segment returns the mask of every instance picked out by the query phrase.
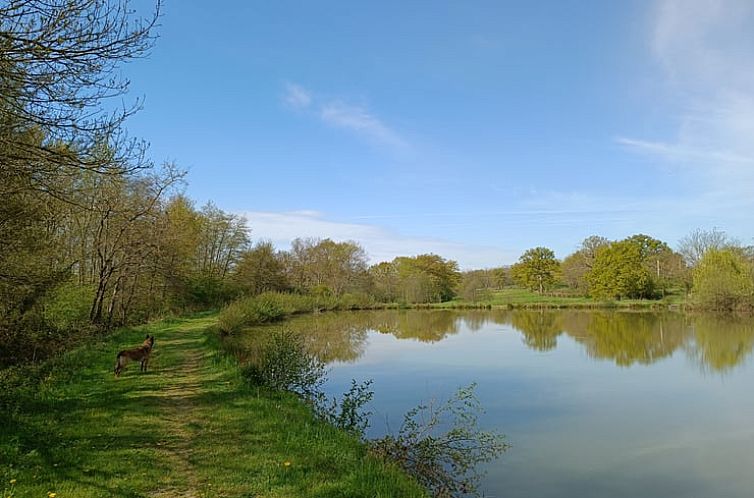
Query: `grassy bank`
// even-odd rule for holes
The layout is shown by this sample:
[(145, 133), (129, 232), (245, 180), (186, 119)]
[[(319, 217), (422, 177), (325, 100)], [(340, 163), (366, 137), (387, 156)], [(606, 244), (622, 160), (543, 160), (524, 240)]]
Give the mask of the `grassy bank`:
[(486, 298), (474, 301), (455, 299), (447, 302), (419, 304), (380, 303), (365, 295), (346, 295), (338, 297), (320, 297), (308, 295), (269, 292), (254, 296), (242, 298), (229, 304), (221, 311), (218, 321), (219, 330), (227, 335), (239, 332), (246, 328), (282, 320), (296, 314), (324, 311), (342, 311), (392, 309), (476, 309), (495, 308), (518, 309), (624, 309), (647, 310), (676, 309), (689, 307), (684, 295), (679, 293), (671, 294), (662, 299), (649, 300), (645, 299), (599, 300), (584, 296), (548, 294), (539, 294), (526, 289), (508, 288), (490, 292)]
[(474, 301), (469, 301), (458, 299), (442, 303), (434, 303), (425, 307), (444, 309), (461, 308), (495, 308), (536, 309), (544, 308), (565, 309), (662, 309), (683, 307), (687, 305), (684, 295), (672, 294), (662, 299), (655, 300), (639, 299), (607, 300), (598, 300), (584, 296), (575, 296), (551, 294), (541, 295), (526, 289), (514, 288), (509, 288), (491, 292), (487, 298)]
[[(6, 496), (45, 496), (52, 491), (59, 497), (271, 497), (365, 497), (424, 496), (423, 491), (396, 468), (368, 455), (361, 442), (314, 419), (310, 410), (293, 395), (267, 393), (244, 385), (235, 361), (220, 352), (213, 334), (208, 330), (217, 320), (211, 315), (122, 330), (106, 341), (90, 343), (34, 368), (0, 371), (2, 409), (0, 413), (0, 475)], [(147, 332), (157, 337), (150, 372), (142, 375), (135, 363), (117, 380), (111, 372), (117, 350), (140, 343)]]

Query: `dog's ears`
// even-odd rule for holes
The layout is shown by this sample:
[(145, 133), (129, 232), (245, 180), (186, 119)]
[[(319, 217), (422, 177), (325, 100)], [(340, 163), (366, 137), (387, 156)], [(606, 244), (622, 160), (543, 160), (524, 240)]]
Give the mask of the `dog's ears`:
[(148, 333), (145, 338), (145, 339), (149, 339), (150, 337)]

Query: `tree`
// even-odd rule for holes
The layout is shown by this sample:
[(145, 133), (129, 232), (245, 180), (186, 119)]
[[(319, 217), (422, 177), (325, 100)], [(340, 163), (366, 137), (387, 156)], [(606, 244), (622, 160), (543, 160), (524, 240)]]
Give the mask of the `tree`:
[(586, 276), (593, 267), (597, 252), (600, 248), (610, 245), (609, 241), (603, 237), (594, 235), (585, 239), (578, 250), (564, 259), (561, 265), (564, 282), (571, 288), (578, 290), (584, 293), (588, 292), (588, 284)]
[(741, 251), (734, 248), (723, 248), (721, 249), (708, 249), (699, 261), (693, 271), (693, 290), (696, 301), (705, 308), (721, 310), (730, 310), (754, 306), (754, 265)]
[(496, 282), (496, 273), (492, 270), (474, 270), (465, 272), (461, 274), (461, 280), (459, 286), (459, 295), (464, 299), (468, 301), (477, 301), (482, 300), (489, 296), (491, 290), (497, 287)]
[(679, 255), (673, 252), (666, 243), (643, 234), (637, 234), (598, 249), (592, 268), (586, 276), (590, 294), (594, 297), (619, 299), (624, 298), (638, 298), (649, 299), (665, 293), (671, 287), (683, 285), (685, 274), (685, 268)]
[(709, 250), (718, 250), (733, 244), (724, 232), (716, 228), (709, 230), (697, 228), (679, 241), (679, 252), (683, 257), (686, 263), (690, 267), (694, 268)]
[(346, 292), (363, 290), (367, 281), (367, 256), (362, 247), (355, 242), (336, 242), (330, 239), (295, 239), (292, 243), (292, 247), (286, 260), (287, 272), (290, 283), (297, 289), (307, 292), (317, 290), (323, 292), (332, 292), (335, 296), (339, 296)]
[(271, 241), (260, 241), (252, 248), (242, 253), (233, 276), (235, 282), (247, 295), (255, 295), (269, 291), (283, 291), (289, 287), (287, 280), (283, 258), (280, 253), (276, 251)]
[(402, 297), (405, 302), (420, 303), (448, 301), (454, 297), (456, 288), (460, 280), (460, 274), (457, 262), (451, 260), (447, 260), (436, 254), (423, 254), (413, 257), (397, 257), (393, 262), (397, 269)]
[(398, 270), (396, 265), (390, 262), (381, 262), (374, 265), (369, 268), (369, 274), (371, 285), (371, 292), (377, 301), (385, 303), (393, 302), (398, 299), (400, 295)]
[(550, 288), (556, 283), (560, 272), (560, 264), (556, 258), (554, 252), (550, 249), (543, 247), (538, 247), (528, 250), (519, 258), (519, 262), (515, 264), (512, 270), (514, 278), (519, 285), (541, 293)]
[(623, 240), (602, 248), (598, 252), (592, 269), (587, 276), (591, 296), (598, 298), (605, 298), (618, 299), (626, 297), (635, 298), (652, 296), (654, 291), (650, 274), (643, 264), (642, 252), (640, 246), (627, 240)]
[[(126, 139), (121, 127), (125, 119), (139, 109), (139, 102), (114, 112), (103, 105), (104, 101), (123, 95), (128, 91), (129, 81), (120, 75), (120, 66), (124, 63), (146, 55), (156, 39), (153, 30), (158, 18), (160, 6), (159, 0), (152, 15), (146, 19), (137, 18), (127, 0), (13, 0), (0, 7), (0, 106), (3, 116), (0, 138), (0, 163), (17, 173), (33, 172), (31, 188), (57, 196), (66, 196), (54, 179), (84, 170), (120, 175), (124, 169), (137, 169), (143, 166), (143, 147), (137, 142)], [(92, 152), (98, 144), (108, 143), (116, 154), (105, 159)], [(44, 140), (29, 141), (24, 137), (29, 133), (40, 133)], [(61, 153), (61, 144), (77, 154)]]

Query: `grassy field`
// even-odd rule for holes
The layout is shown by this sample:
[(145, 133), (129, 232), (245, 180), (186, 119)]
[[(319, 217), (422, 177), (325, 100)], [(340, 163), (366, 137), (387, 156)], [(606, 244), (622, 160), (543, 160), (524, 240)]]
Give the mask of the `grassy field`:
[(442, 303), (432, 304), (432, 308), (493, 307), (532, 308), (576, 308), (580, 309), (597, 308), (618, 308), (647, 309), (664, 308), (685, 305), (685, 297), (681, 294), (671, 294), (660, 300), (647, 300), (631, 299), (602, 301), (583, 296), (574, 296), (551, 294), (541, 295), (526, 289), (516, 288), (507, 288), (500, 290), (494, 291), (487, 298), (472, 302), (458, 299)]
[[(77, 497), (409, 497), (426, 495), (418, 486), (396, 468), (370, 456), (361, 442), (314, 419), (310, 410), (294, 396), (261, 392), (242, 383), (236, 362), (221, 353), (210, 329), (217, 319), (210, 315), (121, 330), (108, 340), (84, 346), (33, 369), (0, 371), (0, 409), (0, 486), (4, 497)], [(155, 334), (156, 342), (149, 373), (142, 374), (134, 363), (117, 380), (111, 372), (117, 350), (140, 344), (146, 333)]]

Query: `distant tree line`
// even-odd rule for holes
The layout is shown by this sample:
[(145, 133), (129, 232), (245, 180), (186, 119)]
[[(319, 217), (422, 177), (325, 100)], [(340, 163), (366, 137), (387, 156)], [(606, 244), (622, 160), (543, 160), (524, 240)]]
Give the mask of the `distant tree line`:
[(667, 243), (643, 234), (634, 235), (614, 242), (599, 236), (591, 236), (584, 240), (578, 250), (559, 261), (551, 249), (540, 247), (527, 250), (508, 271), (517, 285), (542, 294), (560, 289), (579, 295), (602, 299), (659, 299), (672, 292), (688, 295), (696, 305), (702, 308), (721, 310), (754, 310), (754, 249), (730, 238), (723, 231), (697, 229), (680, 241), (677, 250), (673, 250)]

